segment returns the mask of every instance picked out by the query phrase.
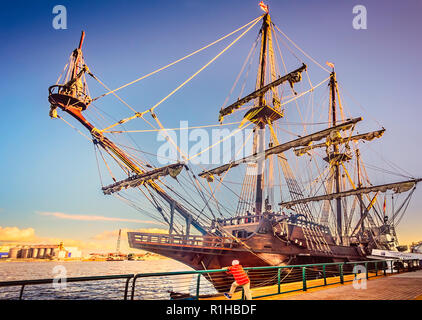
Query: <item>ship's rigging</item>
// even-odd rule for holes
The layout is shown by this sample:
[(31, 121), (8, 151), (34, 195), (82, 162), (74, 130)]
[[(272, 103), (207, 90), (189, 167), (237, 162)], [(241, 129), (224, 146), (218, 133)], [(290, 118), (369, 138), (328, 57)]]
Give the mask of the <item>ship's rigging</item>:
[[(329, 71), (306, 53), (272, 22), (268, 12), (204, 47), (148, 74), (112, 90), (86, 65), (82, 51), (85, 34), (83, 32), (78, 47), (72, 52), (63, 77), (49, 88), (50, 116), (70, 123), (56, 112), (60, 109), (75, 119), (88, 130), (95, 147), (97, 159), (112, 180), (104, 184), (101, 173), (102, 191), (107, 195), (113, 195), (145, 214), (168, 225), (170, 234), (191, 234), (191, 225), (200, 233), (223, 237), (231, 237), (252, 252), (237, 234), (229, 234), (219, 227), (219, 220), (229, 217), (281, 213), (293, 216), (302, 216), (308, 221), (329, 228), (340, 245), (376, 242), (390, 248), (397, 244), (395, 228), (406, 210), (419, 179), (404, 174), (408, 179), (404, 181), (374, 185), (370, 182), (366, 169), (372, 167), (362, 160), (361, 144), (383, 137), (385, 128), (363, 133), (356, 132), (362, 117), (346, 117), (333, 63)], [(230, 134), (198, 153), (190, 154), (182, 150), (159, 119), (157, 108), (185, 86), (236, 44), (259, 22), (262, 22), (258, 36), (249, 51), (232, 89), (218, 115), (220, 125), (239, 125)], [(140, 111), (126, 102), (116, 92), (169, 68), (219, 43), (235, 34), (234, 39), (205, 64), (152, 106)], [(246, 128), (253, 128), (252, 134), (245, 136), (244, 146), (251, 138), (253, 147), (250, 155), (238, 158), (239, 149), (232, 153), (232, 161), (213, 168), (192, 164), (193, 160)], [(160, 158), (155, 161), (147, 160), (148, 154), (130, 134), (151, 131), (161, 131), (168, 143), (173, 145), (180, 157), (167, 165), (158, 165)], [(99, 124), (109, 117), (101, 112), (96, 103), (112, 93), (132, 114), (119, 120), (109, 122), (100, 128), (94, 125), (97, 118)], [(301, 55), (328, 75), (316, 85), (312, 84), (308, 63), (297, 57)], [(92, 99), (87, 83), (89, 76), (108, 91)], [(256, 55), (258, 53), (257, 74), (252, 90), (245, 95), (249, 75)], [(127, 130), (125, 124), (144, 120), (149, 129)], [(238, 99), (226, 107), (234, 88), (241, 87)], [(318, 103), (316, 92), (323, 89), (326, 84), (328, 101), (324, 101), (322, 94)], [(303, 133), (292, 133), (291, 126), (303, 125)], [(290, 120), (294, 104), (297, 112), (296, 124)], [(131, 140), (116, 143), (124, 133)], [(216, 126), (214, 122), (196, 127), (209, 128)], [(226, 117), (234, 117), (233, 121), (228, 124), (224, 122)], [(123, 172), (123, 178), (116, 173), (117, 169)], [(407, 193), (403, 199), (399, 198), (401, 193)], [(319, 126), (320, 130), (307, 131)], [(387, 213), (387, 200), (391, 211)], [(387, 173), (386, 168), (376, 168)], [(283, 45), (287, 50), (283, 53), (281, 49)], [(299, 50), (297, 55), (291, 47)], [(245, 81), (239, 83), (243, 75)], [(387, 234), (394, 237), (386, 239)]]

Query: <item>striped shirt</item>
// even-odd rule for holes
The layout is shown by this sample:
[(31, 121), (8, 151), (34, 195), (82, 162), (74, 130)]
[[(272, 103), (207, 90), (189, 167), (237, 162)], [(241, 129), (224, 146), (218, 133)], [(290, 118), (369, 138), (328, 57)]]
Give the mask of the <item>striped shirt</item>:
[(249, 278), (241, 265), (236, 265), (228, 267), (228, 272), (232, 274), (237, 284), (242, 285), (244, 285), (250, 282)]

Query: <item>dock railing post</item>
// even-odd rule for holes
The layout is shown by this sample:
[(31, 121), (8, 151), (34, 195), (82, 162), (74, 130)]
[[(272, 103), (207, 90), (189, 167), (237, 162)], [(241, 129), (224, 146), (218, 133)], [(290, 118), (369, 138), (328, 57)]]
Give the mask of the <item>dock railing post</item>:
[(23, 284), (20, 291), (19, 300), (22, 300), (24, 290), (25, 286), (25, 284)]
[(324, 263), (323, 267), (323, 271), (324, 285), (325, 287), (327, 285), (326, 272), (326, 266)]
[[(244, 292), (243, 285), (241, 291), (242, 291), (241, 300), (245, 300), (245, 293)], [(245, 270), (246, 274), (248, 275), (249, 274), (249, 270)]]
[(343, 263), (339, 265), (340, 273), (340, 283), (343, 284), (344, 284), (344, 279), (343, 270), (343, 266), (344, 264)]
[(365, 262), (366, 277), (366, 279), (369, 279), (369, 277), (368, 264), (369, 263)]
[(128, 277), (126, 280), (125, 287), (124, 296), (124, 300), (127, 300), (129, 285), (130, 281), (132, 278), (133, 277)]
[(375, 262), (375, 266), (376, 276), (378, 276), (378, 265), (376, 261)]
[(278, 282), (278, 292), (280, 295), (281, 291), (281, 281), (280, 283), (281, 277), (281, 268), (278, 268), (277, 280)]
[(387, 265), (387, 261), (384, 261), (382, 265), (383, 265), (383, 271), (385, 277), (386, 275)]
[(136, 274), (133, 279), (132, 284), (131, 296), (131, 300), (134, 300), (135, 290), (135, 286), (138, 275)]
[(357, 274), (356, 265), (358, 264), (354, 263), (353, 264), (353, 271), (352, 271), (354, 275), (354, 280), (358, 279), (357, 278)]
[(303, 287), (303, 291), (307, 291), (306, 276), (306, 267), (302, 267), (302, 273)]
[(196, 300), (199, 300), (200, 286), (201, 273), (198, 273), (197, 278), (196, 294)]

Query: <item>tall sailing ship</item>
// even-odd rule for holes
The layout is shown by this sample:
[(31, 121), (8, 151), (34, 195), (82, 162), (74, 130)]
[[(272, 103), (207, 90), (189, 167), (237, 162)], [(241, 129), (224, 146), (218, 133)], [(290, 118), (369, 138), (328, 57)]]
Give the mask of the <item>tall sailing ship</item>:
[[(360, 150), (363, 143), (382, 138), (385, 128), (363, 133), (356, 132), (362, 117), (346, 117), (333, 63), (327, 63), (329, 69), (317, 62), (302, 50), (272, 22), (266, 6), (261, 3), (264, 14), (226, 36), (195, 52), (115, 90), (110, 90), (85, 64), (82, 48), (85, 34), (83, 32), (78, 48), (72, 52), (63, 76), (49, 89), (50, 117), (65, 120), (57, 111), (61, 111), (77, 120), (90, 134), (98, 156), (113, 182), (102, 186), (103, 194), (115, 196), (142, 212), (168, 225), (168, 233), (127, 232), (130, 247), (154, 252), (179, 261), (197, 270), (216, 269), (229, 265), (233, 259), (239, 259), (244, 266), (273, 266), (325, 262), (358, 261), (366, 259), (373, 249), (396, 250), (398, 243), (395, 226), (399, 223), (420, 180), (409, 176), (403, 181), (375, 185), (370, 182)], [(225, 117), (240, 116), (238, 131), (246, 127), (251, 127), (252, 153), (238, 159), (233, 154), (231, 162), (212, 168), (199, 168), (180, 150), (158, 118), (156, 108), (184, 86), (212, 63), (258, 23), (261, 27), (233, 88), (237, 86), (241, 75), (247, 75), (251, 69), (254, 55), (258, 56), (257, 73), (251, 93), (241, 96), (231, 104), (220, 109), (218, 119), (223, 126)], [(241, 34), (208, 63), (151, 108), (140, 112), (123, 100), (116, 92), (167, 68), (227, 38), (237, 32)], [(144, 120), (165, 135), (166, 140), (178, 150), (182, 160), (163, 166), (143, 159), (143, 150), (137, 144), (130, 146), (113, 142), (121, 135), (130, 132), (125, 127), (126, 122)], [(313, 96), (317, 90), (328, 87), (325, 122), (295, 123), (307, 127), (293, 139), (282, 139), (279, 131), (287, 131), (286, 107), (300, 103), (308, 96)], [(101, 129), (94, 125), (94, 118), (90, 111), (98, 112), (97, 101), (110, 94), (116, 96), (134, 114)], [(312, 84), (307, 65), (292, 50), (297, 50), (320, 69), (327, 72), (327, 77), (317, 85)], [(299, 62), (289, 73), (279, 44), (283, 43)], [(90, 96), (87, 84), (88, 76), (108, 90), (96, 98)], [(309, 134), (308, 127), (318, 125), (324, 127)], [(292, 160), (298, 162), (296, 175), (291, 166)], [(116, 170), (120, 170), (121, 178), (117, 178)], [(310, 105), (313, 98), (304, 103)], [(309, 181), (303, 182), (304, 175)]]

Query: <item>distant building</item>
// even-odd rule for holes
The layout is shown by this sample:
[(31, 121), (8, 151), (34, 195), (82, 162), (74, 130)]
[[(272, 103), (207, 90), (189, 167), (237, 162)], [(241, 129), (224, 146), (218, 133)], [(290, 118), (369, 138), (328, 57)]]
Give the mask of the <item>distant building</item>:
[(11, 246), (0, 246), (0, 259), (3, 258), (7, 258), (9, 253), (10, 247)]
[(81, 258), (82, 254), (80, 250), (76, 247), (67, 247), (63, 246), (63, 242), (58, 245), (25, 245), (13, 247), (9, 249), (8, 254), (8, 258), (13, 259), (25, 259), (29, 258), (36, 259), (53, 259), (76, 258)]
[[(80, 258), (82, 257), (82, 252), (76, 247), (64, 247), (63, 250), (59, 251), (59, 258)], [(64, 254), (64, 257), (63, 256)]]

